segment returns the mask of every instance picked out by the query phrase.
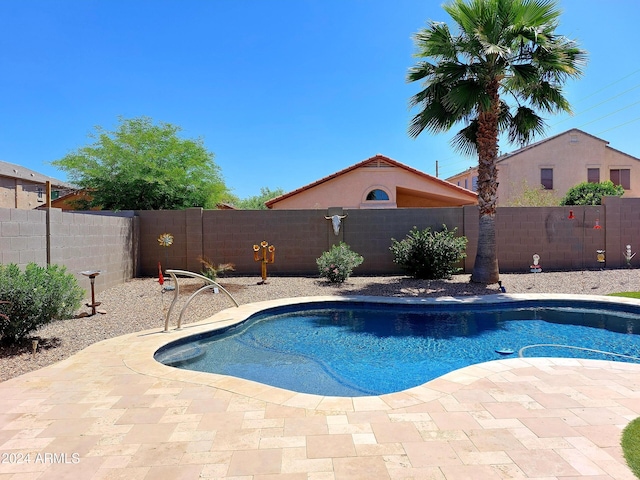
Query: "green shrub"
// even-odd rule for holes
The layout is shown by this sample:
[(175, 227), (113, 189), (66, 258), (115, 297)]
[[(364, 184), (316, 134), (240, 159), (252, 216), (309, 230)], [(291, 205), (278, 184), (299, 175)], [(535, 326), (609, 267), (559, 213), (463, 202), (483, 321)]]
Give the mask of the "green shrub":
[(393, 254), (395, 263), (399, 265), (411, 276), (422, 279), (431, 279), (450, 278), (452, 274), (462, 270), (454, 265), (467, 256), (465, 252), (467, 242), (467, 238), (463, 236), (455, 236), (457, 228), (449, 232), (447, 226), (443, 224), (443, 230), (439, 232), (431, 232), (430, 227), (420, 231), (414, 226), (403, 241), (398, 241), (392, 238), (392, 244), (390, 248)]
[(0, 265), (0, 300), (7, 302), (0, 304), (0, 312), (3, 316), (0, 326), (0, 338), (3, 343), (14, 343), (24, 338), (31, 332), (56, 319), (71, 318), (80, 306), (85, 293), (79, 286), (74, 276), (66, 272), (66, 267), (55, 265), (43, 267), (31, 262), (23, 272), (16, 264)]
[(561, 205), (601, 205), (603, 196), (622, 196), (624, 193), (624, 188), (619, 185), (615, 185), (610, 180), (599, 183), (595, 183), (583, 182), (569, 189), (561, 201)]
[(364, 260), (362, 256), (352, 251), (347, 244), (341, 242), (337, 245), (333, 245), (329, 251), (325, 252), (316, 260), (319, 270), (320, 276), (325, 278), (334, 283), (343, 283), (351, 274), (354, 268), (360, 265)]

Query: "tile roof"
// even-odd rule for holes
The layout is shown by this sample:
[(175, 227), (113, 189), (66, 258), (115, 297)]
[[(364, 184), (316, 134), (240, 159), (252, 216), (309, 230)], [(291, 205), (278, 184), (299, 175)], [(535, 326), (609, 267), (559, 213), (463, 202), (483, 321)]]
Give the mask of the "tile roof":
[(23, 180), (27, 180), (32, 182), (45, 184), (47, 181), (51, 181), (52, 186), (73, 189), (78, 188), (71, 184), (39, 173), (22, 166), (14, 164), (8, 162), (0, 161), (0, 176), (15, 178)]
[(273, 204), (319, 185), (349, 172), (358, 168), (366, 166), (371, 163), (381, 161), (396, 167), (401, 168), (414, 174), (434, 182), (439, 183), (447, 187), (468, 195), (474, 199), (477, 198), (477, 194), (474, 192), (413, 168), (402, 163), (380, 154), (376, 155), (348, 167), (309, 184), (269, 200), (265, 204), (269, 209)]

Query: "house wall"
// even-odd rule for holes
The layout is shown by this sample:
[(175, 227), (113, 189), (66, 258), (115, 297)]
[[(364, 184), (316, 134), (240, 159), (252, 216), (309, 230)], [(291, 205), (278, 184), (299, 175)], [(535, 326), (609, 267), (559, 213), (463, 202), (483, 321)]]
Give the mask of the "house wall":
[(606, 142), (577, 131), (570, 131), (537, 146), (508, 157), (498, 162), (499, 193), (499, 205), (506, 205), (522, 191), (522, 182), (526, 181), (530, 189), (540, 184), (540, 168), (553, 168), (553, 193), (560, 200), (572, 186), (587, 181), (587, 168), (600, 168), (600, 181), (610, 180), (610, 169), (615, 168), (629, 168), (631, 172), (631, 190), (625, 191), (625, 197), (640, 197), (640, 162), (627, 155), (608, 147)]
[(466, 188), (473, 191), (473, 178), (477, 176), (477, 168), (473, 167), (465, 171), (454, 176), (447, 178), (447, 181), (463, 188)]
[[(553, 194), (560, 201), (571, 187), (587, 181), (587, 168), (600, 168), (600, 181), (610, 180), (610, 169), (630, 169), (630, 189), (624, 192), (624, 198), (640, 198), (640, 160), (609, 147), (606, 141), (594, 137), (578, 130), (571, 130), (550, 139), (498, 160), (498, 206), (507, 206), (523, 193), (524, 187), (531, 189), (540, 185), (540, 172), (542, 168), (553, 168)], [(473, 176), (477, 176), (477, 168), (472, 168), (447, 180), (464, 187), (465, 179), (471, 188)]]
[[(96, 278), (95, 287), (97, 292), (122, 283), (135, 276), (135, 266), (137, 259), (137, 220), (133, 218), (133, 212), (120, 212), (118, 216), (63, 212), (59, 209), (52, 208), (50, 214), (50, 230), (51, 234), (50, 253), (51, 263), (63, 265), (77, 278), (81, 287), (89, 290), (89, 280), (79, 272), (89, 270), (100, 270), (103, 272)], [(22, 267), (31, 262), (46, 266), (47, 258), (47, 210), (29, 210), (0, 208), (0, 264), (15, 263)]]
[[(344, 208), (395, 208), (409, 205), (402, 204), (403, 199), (398, 199), (396, 187), (428, 194), (437, 197), (439, 201), (451, 205), (461, 205), (473, 203), (467, 196), (436, 181), (430, 181), (399, 167), (393, 166), (385, 166), (375, 167), (366, 165), (345, 173), (283, 199), (272, 205), (271, 209), (306, 209), (327, 208), (338, 205)], [(383, 190), (389, 195), (389, 201), (367, 201), (366, 197), (369, 192), (377, 188)]]
[(42, 183), (32, 182), (16, 178), (0, 176), (0, 208), (34, 209), (44, 204), (46, 199), (46, 188)]

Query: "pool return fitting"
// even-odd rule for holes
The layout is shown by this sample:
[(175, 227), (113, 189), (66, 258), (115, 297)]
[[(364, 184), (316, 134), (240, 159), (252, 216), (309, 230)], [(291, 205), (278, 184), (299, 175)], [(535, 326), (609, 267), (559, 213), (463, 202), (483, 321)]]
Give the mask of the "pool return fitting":
[(183, 316), (190, 302), (200, 293), (207, 290), (219, 289), (229, 297), (237, 308), (239, 304), (235, 299), (225, 288), (213, 280), (200, 274), (195, 273), (190, 271), (170, 269), (165, 272), (172, 277), (175, 286), (173, 299), (168, 310), (165, 320), (164, 332), (169, 332), (169, 322), (172, 311), (178, 299), (179, 293), (179, 284), (177, 275), (200, 279), (207, 283), (191, 295), (187, 300), (180, 313), (177, 325), (176, 330), (180, 330)]

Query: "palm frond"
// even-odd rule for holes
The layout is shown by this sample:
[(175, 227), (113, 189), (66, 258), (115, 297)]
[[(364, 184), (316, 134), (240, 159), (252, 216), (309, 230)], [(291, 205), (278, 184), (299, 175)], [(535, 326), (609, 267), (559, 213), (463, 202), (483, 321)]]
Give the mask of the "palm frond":
[(510, 83), (510, 88), (518, 90), (526, 88), (530, 85), (539, 81), (540, 79), (539, 70), (532, 63), (528, 63), (524, 64), (513, 64), (510, 69), (511, 76)]
[(421, 61), (423, 62), (418, 62), (415, 66), (411, 67), (407, 75), (407, 82), (411, 82), (421, 80), (433, 75), (435, 70), (436, 66), (431, 63), (426, 61)]
[(450, 129), (456, 122), (442, 104), (438, 103), (431, 103), (411, 119), (411, 120), (408, 132), (411, 137), (416, 138), (422, 131), (427, 130), (436, 133), (444, 132)]
[(479, 107), (484, 110), (489, 110), (491, 103), (491, 99), (487, 94), (482, 84), (474, 80), (470, 79), (460, 81), (454, 84), (449, 91), (443, 98), (443, 104), (452, 114), (458, 117), (463, 117), (468, 116)]
[(455, 43), (452, 37), (447, 24), (438, 22), (430, 22), (428, 27), (418, 32), (414, 37), (414, 42), (418, 50), (415, 56), (420, 57), (432, 57), (438, 59), (447, 59), (451, 60), (456, 58), (456, 53)]
[(529, 92), (529, 100), (532, 106), (550, 113), (554, 113), (562, 111), (569, 113), (571, 113), (571, 108), (569, 103), (562, 93), (562, 88), (558, 85), (552, 84), (546, 81), (543, 81), (533, 87)]
[(477, 119), (474, 119), (465, 127), (456, 134), (451, 141), (452, 147), (457, 151), (466, 156), (470, 156), (477, 155), (477, 141), (478, 123)]
[(521, 106), (511, 118), (508, 130), (508, 138), (511, 143), (518, 143), (521, 147), (528, 144), (538, 135), (544, 134), (545, 121), (531, 109), (527, 107)]

